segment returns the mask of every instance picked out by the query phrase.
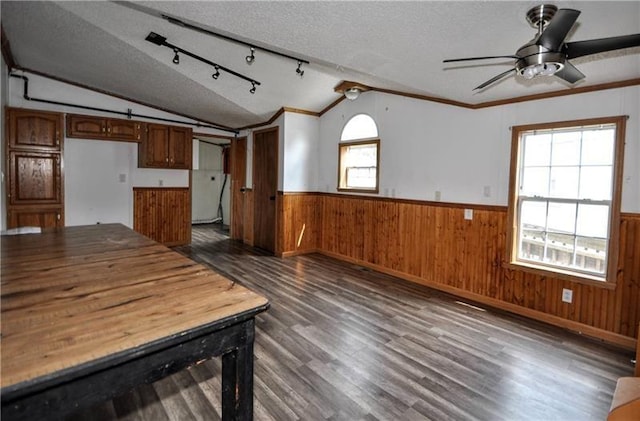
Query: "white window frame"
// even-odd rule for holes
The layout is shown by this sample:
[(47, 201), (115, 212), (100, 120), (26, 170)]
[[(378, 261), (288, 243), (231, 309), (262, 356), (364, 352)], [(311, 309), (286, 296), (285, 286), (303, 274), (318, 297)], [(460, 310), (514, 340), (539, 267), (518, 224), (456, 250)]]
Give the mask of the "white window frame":
[[(546, 276), (586, 283), (590, 283), (607, 287), (614, 287), (617, 274), (617, 265), (619, 246), (619, 234), (621, 191), (623, 163), (624, 140), (626, 129), (626, 116), (611, 117), (519, 126), (512, 127), (511, 169), (510, 174), (509, 227), (507, 249), (507, 267), (535, 273)], [(582, 130), (590, 127), (615, 124), (615, 135), (613, 157), (612, 180), (612, 192), (610, 200), (569, 199), (552, 197), (531, 197), (520, 195), (520, 183), (522, 171), (523, 147), (523, 135), (531, 132), (555, 130), (562, 131), (570, 129)], [(610, 206), (608, 228), (606, 266), (603, 275), (588, 271), (584, 271), (571, 268), (518, 257), (518, 252), (520, 244), (520, 211), (522, 204), (527, 201), (536, 202), (544, 202), (586, 204), (605, 204)]]

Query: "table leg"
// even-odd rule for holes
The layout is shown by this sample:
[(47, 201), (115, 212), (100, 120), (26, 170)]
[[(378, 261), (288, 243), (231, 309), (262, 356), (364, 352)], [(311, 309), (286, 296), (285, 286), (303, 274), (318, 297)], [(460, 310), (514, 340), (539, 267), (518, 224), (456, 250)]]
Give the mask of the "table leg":
[(222, 355), (222, 421), (251, 421), (253, 418), (253, 353), (254, 331), (254, 320), (252, 319), (245, 322), (245, 343), (232, 351)]

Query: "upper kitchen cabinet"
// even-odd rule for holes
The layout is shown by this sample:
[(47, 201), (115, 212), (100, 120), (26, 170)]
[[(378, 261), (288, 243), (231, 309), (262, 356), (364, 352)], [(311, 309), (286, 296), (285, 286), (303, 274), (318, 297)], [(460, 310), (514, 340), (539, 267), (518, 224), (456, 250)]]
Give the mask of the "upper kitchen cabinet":
[(190, 169), (192, 158), (192, 129), (183, 127), (168, 126), (159, 124), (153, 124), (149, 123), (147, 126), (147, 131), (145, 139), (140, 143), (139, 150), (139, 167), (148, 168)]
[(6, 118), (7, 120), (7, 146), (11, 149), (26, 149), (44, 151), (60, 151), (61, 147), (63, 132), (63, 115), (59, 113), (15, 108), (7, 108)]
[(66, 136), (72, 138), (107, 140), (137, 142), (141, 142), (145, 131), (145, 124), (139, 121), (91, 116), (72, 114), (68, 114), (66, 120)]

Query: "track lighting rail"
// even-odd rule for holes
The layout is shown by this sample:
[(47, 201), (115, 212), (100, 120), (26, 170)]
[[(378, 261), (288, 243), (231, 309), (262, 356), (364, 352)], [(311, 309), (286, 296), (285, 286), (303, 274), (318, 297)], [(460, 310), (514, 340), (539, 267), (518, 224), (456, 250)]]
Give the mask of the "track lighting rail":
[[(146, 40), (157, 45), (167, 47), (171, 49), (176, 53), (173, 62), (177, 64), (179, 63), (178, 52), (212, 66), (216, 71), (215, 75), (219, 75), (219, 71), (221, 70), (247, 81), (252, 84), (251, 93), (255, 93), (255, 86), (261, 84), (258, 81), (219, 64), (204, 58), (166, 41), (167, 38), (151, 31), (146, 38)], [(218, 77), (213, 76), (215, 80)]]
[(262, 47), (225, 35), (211, 31), (206, 29), (163, 14), (162, 17), (171, 23), (180, 26), (196, 31), (210, 35), (243, 45), (255, 50), (259, 50), (290, 59), (296, 61), (300, 64), (309, 64), (309, 61), (283, 53), (277, 51)]

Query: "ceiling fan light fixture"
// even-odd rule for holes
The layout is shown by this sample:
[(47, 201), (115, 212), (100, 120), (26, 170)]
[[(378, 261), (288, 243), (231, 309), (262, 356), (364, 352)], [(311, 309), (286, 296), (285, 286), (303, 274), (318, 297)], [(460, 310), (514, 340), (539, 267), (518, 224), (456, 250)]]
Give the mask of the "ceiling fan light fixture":
[(361, 92), (358, 88), (354, 87), (347, 89), (344, 92), (344, 96), (348, 99), (352, 101), (358, 98)]
[(529, 80), (534, 78), (537, 76), (552, 76), (563, 68), (564, 64), (557, 62), (550, 62), (546, 63), (532, 64), (524, 68), (519, 70), (520, 75)]

